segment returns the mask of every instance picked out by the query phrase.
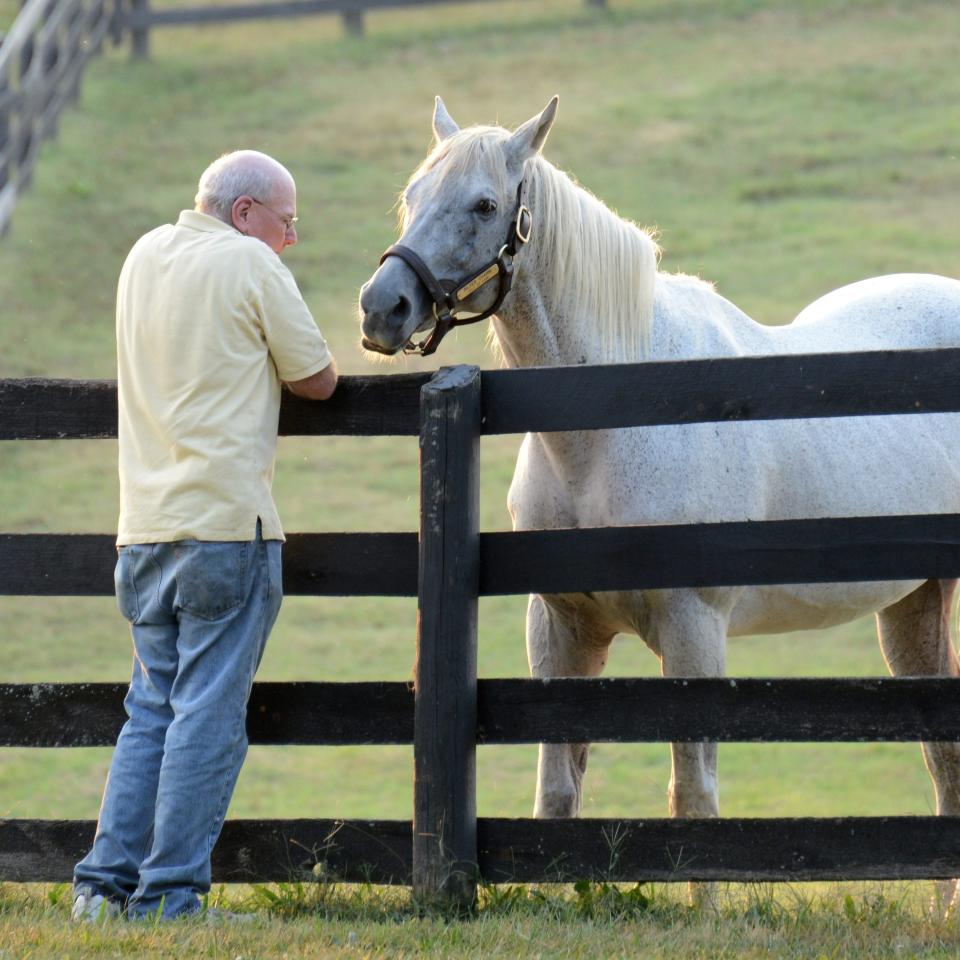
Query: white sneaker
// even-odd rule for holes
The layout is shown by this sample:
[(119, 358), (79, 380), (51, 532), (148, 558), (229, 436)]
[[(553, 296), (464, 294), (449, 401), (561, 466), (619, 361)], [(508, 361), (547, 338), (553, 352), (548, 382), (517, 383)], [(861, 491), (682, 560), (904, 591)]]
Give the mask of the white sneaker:
[(122, 911), (120, 904), (102, 895), (96, 894), (91, 895), (85, 894), (78, 894), (74, 900), (71, 914), (71, 918), (74, 922), (83, 923), (99, 922), (118, 918)]

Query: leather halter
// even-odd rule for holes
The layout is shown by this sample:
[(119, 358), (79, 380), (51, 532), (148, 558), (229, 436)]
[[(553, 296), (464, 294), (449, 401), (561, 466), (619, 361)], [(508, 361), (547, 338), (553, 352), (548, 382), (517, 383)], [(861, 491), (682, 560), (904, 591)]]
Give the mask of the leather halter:
[[(452, 327), (480, 322), (496, 312), (511, 289), (513, 278), (513, 260), (520, 246), (528, 242), (532, 228), (532, 215), (524, 202), (526, 181), (522, 179), (517, 189), (516, 210), (508, 231), (506, 240), (496, 257), (477, 271), (458, 281), (444, 278), (438, 280), (420, 256), (410, 248), (400, 244), (391, 245), (381, 256), (380, 265), (389, 257), (396, 257), (404, 261), (417, 276), (433, 301), (435, 326), (428, 336), (418, 343), (411, 338), (403, 347), (404, 353), (427, 356), (435, 352), (441, 340)], [(463, 317), (455, 316), (462, 308), (463, 302), (495, 278), (499, 281), (497, 297), (492, 305), (480, 314)]]

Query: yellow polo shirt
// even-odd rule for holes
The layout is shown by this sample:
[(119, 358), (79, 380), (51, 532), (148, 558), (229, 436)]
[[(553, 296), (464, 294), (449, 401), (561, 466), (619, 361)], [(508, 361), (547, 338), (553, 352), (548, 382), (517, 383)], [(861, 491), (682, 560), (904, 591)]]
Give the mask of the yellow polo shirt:
[(128, 256), (119, 278), (117, 306), (120, 508), (117, 545), (195, 539), (215, 541), (254, 539), (258, 517), (264, 539), (284, 539), (271, 491), (282, 380), (299, 380), (319, 372), (331, 362), (330, 353), (288, 269), (267, 245), (206, 214), (183, 210), (176, 225), (163, 225), (140, 238)]

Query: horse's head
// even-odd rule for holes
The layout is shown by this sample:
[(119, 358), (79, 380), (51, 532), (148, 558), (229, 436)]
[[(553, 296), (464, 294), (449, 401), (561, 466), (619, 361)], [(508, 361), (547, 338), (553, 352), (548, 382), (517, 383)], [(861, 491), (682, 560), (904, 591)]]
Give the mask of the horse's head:
[[(460, 130), (438, 96), (433, 119), (435, 147), (411, 177), (401, 197), (401, 235), (399, 241), (384, 253), (379, 269), (360, 290), (360, 310), (363, 347), (388, 356), (401, 350), (431, 354), (449, 327), (480, 320), (494, 313), (510, 290), (514, 257), (535, 228), (525, 202), (525, 165), (542, 148), (555, 116), (558, 101), (555, 96), (543, 111), (512, 132), (498, 127), (472, 127)], [(412, 344), (414, 334), (431, 331), (421, 344)]]

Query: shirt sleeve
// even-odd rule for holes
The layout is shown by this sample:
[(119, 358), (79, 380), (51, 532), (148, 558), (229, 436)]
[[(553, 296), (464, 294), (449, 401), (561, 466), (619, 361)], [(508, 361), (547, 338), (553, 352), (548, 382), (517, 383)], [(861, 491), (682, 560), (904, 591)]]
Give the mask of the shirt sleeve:
[(332, 361), (332, 356), (289, 270), (278, 259), (267, 273), (261, 292), (260, 316), (261, 328), (280, 378), (286, 381), (294, 381), (306, 378), (324, 369)]

